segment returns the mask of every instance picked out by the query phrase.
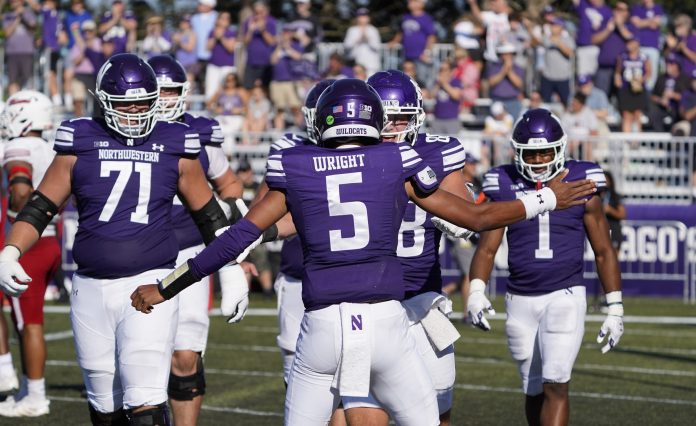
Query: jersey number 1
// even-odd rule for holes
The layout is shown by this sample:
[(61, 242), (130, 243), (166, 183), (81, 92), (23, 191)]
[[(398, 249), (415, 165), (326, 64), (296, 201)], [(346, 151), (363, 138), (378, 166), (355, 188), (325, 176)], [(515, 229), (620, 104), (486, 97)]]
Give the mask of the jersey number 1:
[(108, 222), (112, 217), (117, 207), (133, 171), (139, 174), (139, 186), (137, 206), (130, 216), (130, 221), (136, 223), (147, 224), (149, 219), (147, 209), (150, 197), (151, 167), (150, 163), (133, 162), (123, 161), (101, 161), (100, 177), (104, 178), (110, 176), (112, 172), (118, 172), (114, 185), (110, 193), (99, 217), (99, 221)]

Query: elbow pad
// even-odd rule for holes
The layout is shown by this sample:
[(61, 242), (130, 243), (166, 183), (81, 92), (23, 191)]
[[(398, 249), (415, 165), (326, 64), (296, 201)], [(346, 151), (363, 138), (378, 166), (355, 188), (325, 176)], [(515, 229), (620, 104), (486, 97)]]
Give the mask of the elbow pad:
[(16, 217), (16, 221), (22, 221), (31, 224), (37, 231), (41, 235), (46, 227), (54, 218), (58, 213), (58, 206), (56, 205), (44, 195), (38, 191), (34, 191), (26, 204)]
[(215, 239), (215, 232), (219, 229), (229, 225), (224, 212), (214, 197), (213, 197), (199, 210), (190, 212), (190, 213), (202, 236), (203, 240), (206, 245)]

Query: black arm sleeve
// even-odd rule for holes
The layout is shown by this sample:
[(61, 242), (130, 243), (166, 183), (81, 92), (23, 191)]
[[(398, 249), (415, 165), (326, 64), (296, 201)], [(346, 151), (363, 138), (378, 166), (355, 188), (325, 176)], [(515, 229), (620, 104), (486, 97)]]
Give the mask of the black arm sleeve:
[(190, 212), (193, 219), (199, 230), (206, 245), (215, 239), (215, 231), (229, 225), (224, 212), (214, 197), (212, 197), (209, 202), (204, 205), (200, 210)]
[(40, 236), (46, 227), (58, 213), (58, 207), (49, 199), (39, 191), (34, 191), (29, 200), (17, 216), (16, 221), (21, 221), (26, 222), (34, 226)]

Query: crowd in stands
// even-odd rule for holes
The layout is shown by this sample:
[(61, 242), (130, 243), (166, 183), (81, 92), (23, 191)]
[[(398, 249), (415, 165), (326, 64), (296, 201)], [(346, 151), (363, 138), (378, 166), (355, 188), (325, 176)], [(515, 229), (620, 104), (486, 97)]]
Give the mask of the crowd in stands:
[[(38, 56), (48, 57), (48, 75), (41, 87), (51, 96), (55, 105), (78, 115), (97, 112), (88, 90), (95, 86), (95, 73), (109, 55), (134, 50), (146, 57), (169, 52), (183, 64), (189, 75), (192, 93), (203, 99), (198, 105), (218, 117), (227, 131), (252, 133), (303, 126), (301, 107), (305, 93), (317, 79), (350, 77), (365, 78), (381, 68), (386, 54), (400, 51), (399, 66), (420, 83), (430, 117), (429, 128), (438, 133), (455, 134), (462, 129), (462, 118), (476, 111), (482, 98), (489, 98), (494, 108), (487, 108), (480, 120), (486, 134), (503, 134), (527, 106), (538, 102), (552, 107), (561, 116), (573, 139), (605, 134), (611, 127), (626, 132), (640, 132), (643, 127), (683, 135), (696, 135), (696, 30), (689, 14), (668, 15), (655, 0), (641, 0), (630, 6), (621, 0), (610, 6), (603, 0), (573, 0), (570, 8), (559, 10), (549, 4), (541, 9), (513, 10), (506, 0), (470, 0), (455, 2), (463, 14), (446, 29), (432, 17), (426, 0), (408, 0), (392, 27), (373, 26), (369, 0), (346, 2), (353, 18), (343, 37), (342, 47), (331, 53), (321, 48), (324, 34), (321, 16), (328, 8), (327, 1), (312, 5), (311, 0), (295, 0), (283, 16), (273, 16), (266, 1), (242, 2), (242, 7), (231, 10), (218, 5), (215, 0), (198, 0), (195, 11), (166, 20), (158, 15), (136, 17), (124, 0), (113, 0), (101, 14), (88, 10), (83, 0), (72, 0), (65, 7), (57, 0), (10, 0), (2, 16), (8, 94), (31, 85)], [(449, 42), (449, 56), (435, 55), (435, 46)], [(246, 135), (240, 142), (254, 144), (259, 138)]]

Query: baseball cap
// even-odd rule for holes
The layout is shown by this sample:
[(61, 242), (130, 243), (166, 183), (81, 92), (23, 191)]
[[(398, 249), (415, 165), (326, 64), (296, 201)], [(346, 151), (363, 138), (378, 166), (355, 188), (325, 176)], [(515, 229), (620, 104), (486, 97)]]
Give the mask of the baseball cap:
[(80, 28), (84, 31), (90, 30), (92, 31), (96, 30), (96, 23), (92, 20), (86, 20), (84, 21), (83, 21)]
[(499, 44), (496, 49), (496, 53), (501, 54), (511, 53), (515, 53), (517, 49), (515, 45), (511, 43), (507, 42), (502, 42), (504, 43)]
[(577, 84), (580, 85), (584, 85), (588, 83), (592, 82), (592, 76), (590, 75), (579, 75), (577, 78)]
[(362, 7), (362, 8), (357, 9), (356, 14), (356, 16), (362, 16), (369, 15), (369, 10), (366, 8)]
[(198, 0), (198, 2), (199, 4), (213, 8), (215, 8), (217, 4), (216, 0)]
[(504, 113), (505, 111), (504, 105), (501, 102), (497, 101), (491, 104), (490, 111), (492, 115), (499, 115)]

